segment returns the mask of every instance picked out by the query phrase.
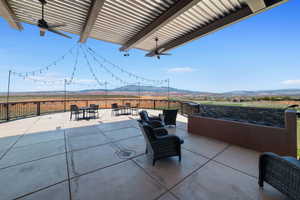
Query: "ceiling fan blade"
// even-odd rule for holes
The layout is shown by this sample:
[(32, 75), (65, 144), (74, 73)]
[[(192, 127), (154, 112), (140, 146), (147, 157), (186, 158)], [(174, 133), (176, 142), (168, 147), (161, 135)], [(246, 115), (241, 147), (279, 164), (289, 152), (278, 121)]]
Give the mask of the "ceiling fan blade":
[(66, 26), (65, 24), (48, 24), (48, 26), (50, 29), (55, 28)]
[(72, 37), (69, 36), (63, 33), (53, 29), (48, 29), (48, 31), (49, 31), (56, 34), (60, 35), (67, 38), (71, 39)]
[(173, 54), (167, 53), (160, 53), (160, 55), (167, 55), (168, 56)]
[(45, 36), (45, 30), (40, 30), (40, 36), (43, 36), (41, 37)]

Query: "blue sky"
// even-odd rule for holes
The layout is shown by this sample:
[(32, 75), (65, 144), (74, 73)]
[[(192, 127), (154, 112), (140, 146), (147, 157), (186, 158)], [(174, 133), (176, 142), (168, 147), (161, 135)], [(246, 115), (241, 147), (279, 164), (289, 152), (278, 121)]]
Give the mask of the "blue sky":
[[(119, 45), (112, 44), (92, 39), (88, 40), (87, 44), (97, 51), (101, 55), (119, 65), (125, 69), (138, 75), (153, 79), (163, 79), (170, 78), (170, 86), (180, 88), (201, 91), (222, 92), (236, 90), (257, 90), (291, 88), (300, 88), (300, 8), (300, 0), (292, 0), (280, 6), (245, 20), (171, 51), (172, 56), (166, 56), (159, 60), (152, 58), (144, 57), (145, 52), (140, 50), (130, 50), (130, 57), (125, 57), (118, 51)], [(78, 36), (73, 35), (73, 40), (65, 39), (49, 33), (43, 38), (38, 36), (38, 29), (34, 26), (24, 24), (25, 29), (21, 32), (13, 29), (0, 17), (0, 91), (6, 91), (7, 85), (7, 75), (9, 69), (20, 72), (35, 70), (45, 66), (60, 56), (74, 45), (78, 40)], [(48, 80), (56, 80), (70, 77), (74, 63), (74, 56), (70, 55), (51, 69), (46, 74), (38, 75), (37, 79)], [(12, 91), (47, 90), (63, 89), (63, 85), (59, 84), (49, 85), (26, 80), (13, 76), (12, 81)], [(80, 57), (75, 77), (82, 85), (69, 86), (69, 90), (86, 89), (93, 87), (99, 88), (94, 82), (83, 57)], [(114, 80), (97, 65), (92, 63), (93, 68), (100, 80), (106, 80), (114, 84), (109, 86), (111, 87), (123, 85)], [(117, 71), (112, 71), (129, 82), (136, 81)]]

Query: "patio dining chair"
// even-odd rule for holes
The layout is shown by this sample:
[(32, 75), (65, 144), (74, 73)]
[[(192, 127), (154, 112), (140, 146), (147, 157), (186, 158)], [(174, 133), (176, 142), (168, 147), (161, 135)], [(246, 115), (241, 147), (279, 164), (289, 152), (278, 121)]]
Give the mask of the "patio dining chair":
[(120, 114), (120, 109), (117, 103), (112, 103), (114, 104), (111, 104), (112, 111), (112, 115), (114, 115), (115, 116)]
[(72, 120), (72, 116), (74, 115), (76, 120), (80, 119), (79, 118), (79, 115), (84, 113), (79, 109), (77, 105), (71, 105), (70, 108), (70, 120)]
[(137, 105), (131, 107), (132, 116), (133, 115), (138, 115), (139, 111), (139, 104), (135, 104)]
[(91, 114), (93, 118), (96, 118), (96, 115), (98, 119), (99, 115), (99, 111), (98, 113), (99, 107), (99, 105), (95, 104), (90, 104), (90, 109), (88, 110), (89, 118), (91, 117)]
[(181, 161), (181, 145), (184, 141), (177, 136), (172, 134), (168, 134), (168, 132), (166, 129), (162, 128), (155, 129), (152, 127), (147, 123), (141, 120), (138, 121), (138, 122), (146, 142), (146, 154), (150, 156), (152, 156), (152, 165), (154, 166), (156, 161), (160, 159), (161, 159), (174, 156), (178, 156), (179, 157), (179, 161)]

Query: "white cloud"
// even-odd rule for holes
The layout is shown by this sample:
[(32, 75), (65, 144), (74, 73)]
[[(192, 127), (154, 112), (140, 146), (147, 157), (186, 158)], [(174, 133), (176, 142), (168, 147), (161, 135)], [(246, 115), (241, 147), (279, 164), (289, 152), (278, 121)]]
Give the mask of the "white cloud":
[(173, 68), (169, 68), (167, 71), (171, 73), (173, 72), (178, 73), (191, 72), (195, 71), (193, 68), (189, 67), (177, 67)]
[(287, 85), (300, 85), (300, 80), (284, 80), (286, 81), (282, 81), (281, 83)]

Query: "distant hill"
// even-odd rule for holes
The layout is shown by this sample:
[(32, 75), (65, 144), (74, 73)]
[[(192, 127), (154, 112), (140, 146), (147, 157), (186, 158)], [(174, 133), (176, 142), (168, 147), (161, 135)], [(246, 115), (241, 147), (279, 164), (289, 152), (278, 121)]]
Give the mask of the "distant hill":
[[(169, 90), (172, 95), (181, 95), (204, 96), (228, 97), (239, 96), (300, 96), (300, 89), (285, 89), (271, 90), (251, 91), (243, 90), (237, 91), (233, 91), (221, 93), (204, 92), (187, 90), (183, 89), (174, 88), (170, 87)], [(121, 87), (107, 90), (111, 94), (133, 95), (137, 95), (139, 89), (142, 95), (166, 95), (168, 91), (167, 87), (144, 86), (132, 85), (128, 85)], [(68, 91), (68, 94), (81, 95), (100, 95), (105, 93), (105, 89), (87, 89), (89, 90)], [(11, 95), (63, 95), (65, 91), (44, 91), (32, 92), (15, 92)], [(5, 97), (6, 93), (3, 91), (0, 95)]]
[(276, 90), (270, 90), (252, 91), (235, 91), (227, 92), (219, 94), (219, 95), (226, 96), (300, 96), (300, 89), (280, 89)]

